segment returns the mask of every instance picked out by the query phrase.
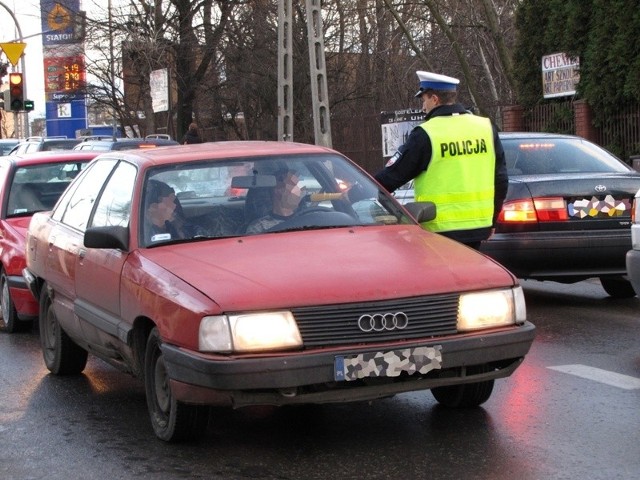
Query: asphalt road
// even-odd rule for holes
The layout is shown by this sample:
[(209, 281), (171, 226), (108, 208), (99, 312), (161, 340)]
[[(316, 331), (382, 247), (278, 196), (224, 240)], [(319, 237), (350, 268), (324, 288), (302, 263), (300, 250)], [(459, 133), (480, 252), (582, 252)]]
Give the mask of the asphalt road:
[(84, 375), (64, 378), (50, 376), (43, 364), (36, 331), (22, 334), (0, 334), (0, 478), (16, 480), (41, 479), (278, 479), (490, 479), (494, 480), (587, 479), (640, 479), (640, 299), (616, 300), (608, 298), (597, 282), (588, 281), (572, 285), (524, 282), (529, 318), (538, 328), (538, 334), (528, 358), (512, 377), (497, 381), (492, 397), (482, 408), (456, 411), (439, 407), (429, 392), (405, 394), (374, 402), (275, 409), (217, 410), (206, 440), (197, 444), (173, 445), (157, 441), (149, 425), (142, 383), (91, 357)]

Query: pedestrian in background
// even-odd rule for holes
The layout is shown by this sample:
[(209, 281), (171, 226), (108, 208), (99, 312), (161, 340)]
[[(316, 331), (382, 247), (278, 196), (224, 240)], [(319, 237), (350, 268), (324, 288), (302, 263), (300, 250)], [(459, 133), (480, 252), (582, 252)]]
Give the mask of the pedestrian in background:
[(197, 124), (193, 121), (189, 126), (188, 130), (184, 136), (182, 143), (185, 144), (190, 144), (203, 143), (203, 141), (199, 134)]
[(425, 122), (413, 129), (406, 143), (399, 148), (386, 165), (375, 177), (388, 191), (392, 192), (414, 178), (415, 201), (430, 201), (436, 204), (436, 219), (422, 223), (423, 228), (446, 236), (478, 250), (481, 242), (489, 238), (507, 193), (508, 179), (504, 153), (496, 128), (489, 119), (474, 115), (457, 102), (457, 87), (459, 80), (448, 76), (422, 71), (417, 71), (421, 89), (414, 96), (421, 98), (423, 111), (427, 114)]

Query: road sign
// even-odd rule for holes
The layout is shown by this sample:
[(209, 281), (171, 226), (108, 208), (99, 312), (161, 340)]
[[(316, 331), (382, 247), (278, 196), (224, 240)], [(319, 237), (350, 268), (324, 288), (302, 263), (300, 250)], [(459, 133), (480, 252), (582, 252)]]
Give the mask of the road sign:
[(4, 52), (7, 57), (14, 67), (17, 65), (18, 61), (23, 54), (26, 44), (21, 42), (12, 42), (10, 43), (0, 43), (0, 47)]

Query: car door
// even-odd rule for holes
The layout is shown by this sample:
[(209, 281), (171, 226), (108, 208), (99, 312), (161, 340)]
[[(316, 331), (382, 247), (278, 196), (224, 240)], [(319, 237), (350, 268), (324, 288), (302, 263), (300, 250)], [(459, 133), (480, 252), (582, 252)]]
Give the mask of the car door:
[[(75, 311), (80, 319), (83, 334), (103, 355), (113, 358), (119, 358), (119, 353), (126, 340), (127, 326), (120, 322), (120, 285), (122, 269), (129, 252), (117, 249), (89, 248), (82, 246), (76, 258), (75, 273), (75, 288), (76, 294)], [(89, 226), (94, 227), (120, 226), (128, 228), (131, 211), (131, 204), (137, 171), (136, 167), (122, 160), (116, 167), (102, 189), (91, 217)]]
[(48, 238), (47, 258), (45, 264), (45, 276), (50, 287), (55, 293), (52, 297), (54, 307), (58, 320), (68, 334), (74, 337), (81, 336), (79, 324), (74, 314), (76, 271), (76, 259), (80, 252), (83, 242), (83, 234), (87, 227), (93, 207), (103, 184), (115, 166), (116, 162), (112, 160), (104, 160), (89, 166), (84, 174), (70, 188), (63, 196), (53, 212), (51, 219), (51, 227)]

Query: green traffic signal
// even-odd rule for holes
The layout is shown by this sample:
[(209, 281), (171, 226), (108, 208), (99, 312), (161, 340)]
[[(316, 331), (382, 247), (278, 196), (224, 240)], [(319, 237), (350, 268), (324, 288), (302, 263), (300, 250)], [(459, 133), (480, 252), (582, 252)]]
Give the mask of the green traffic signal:
[(25, 112), (26, 111), (32, 111), (34, 108), (34, 102), (31, 100), (24, 100), (23, 104)]

